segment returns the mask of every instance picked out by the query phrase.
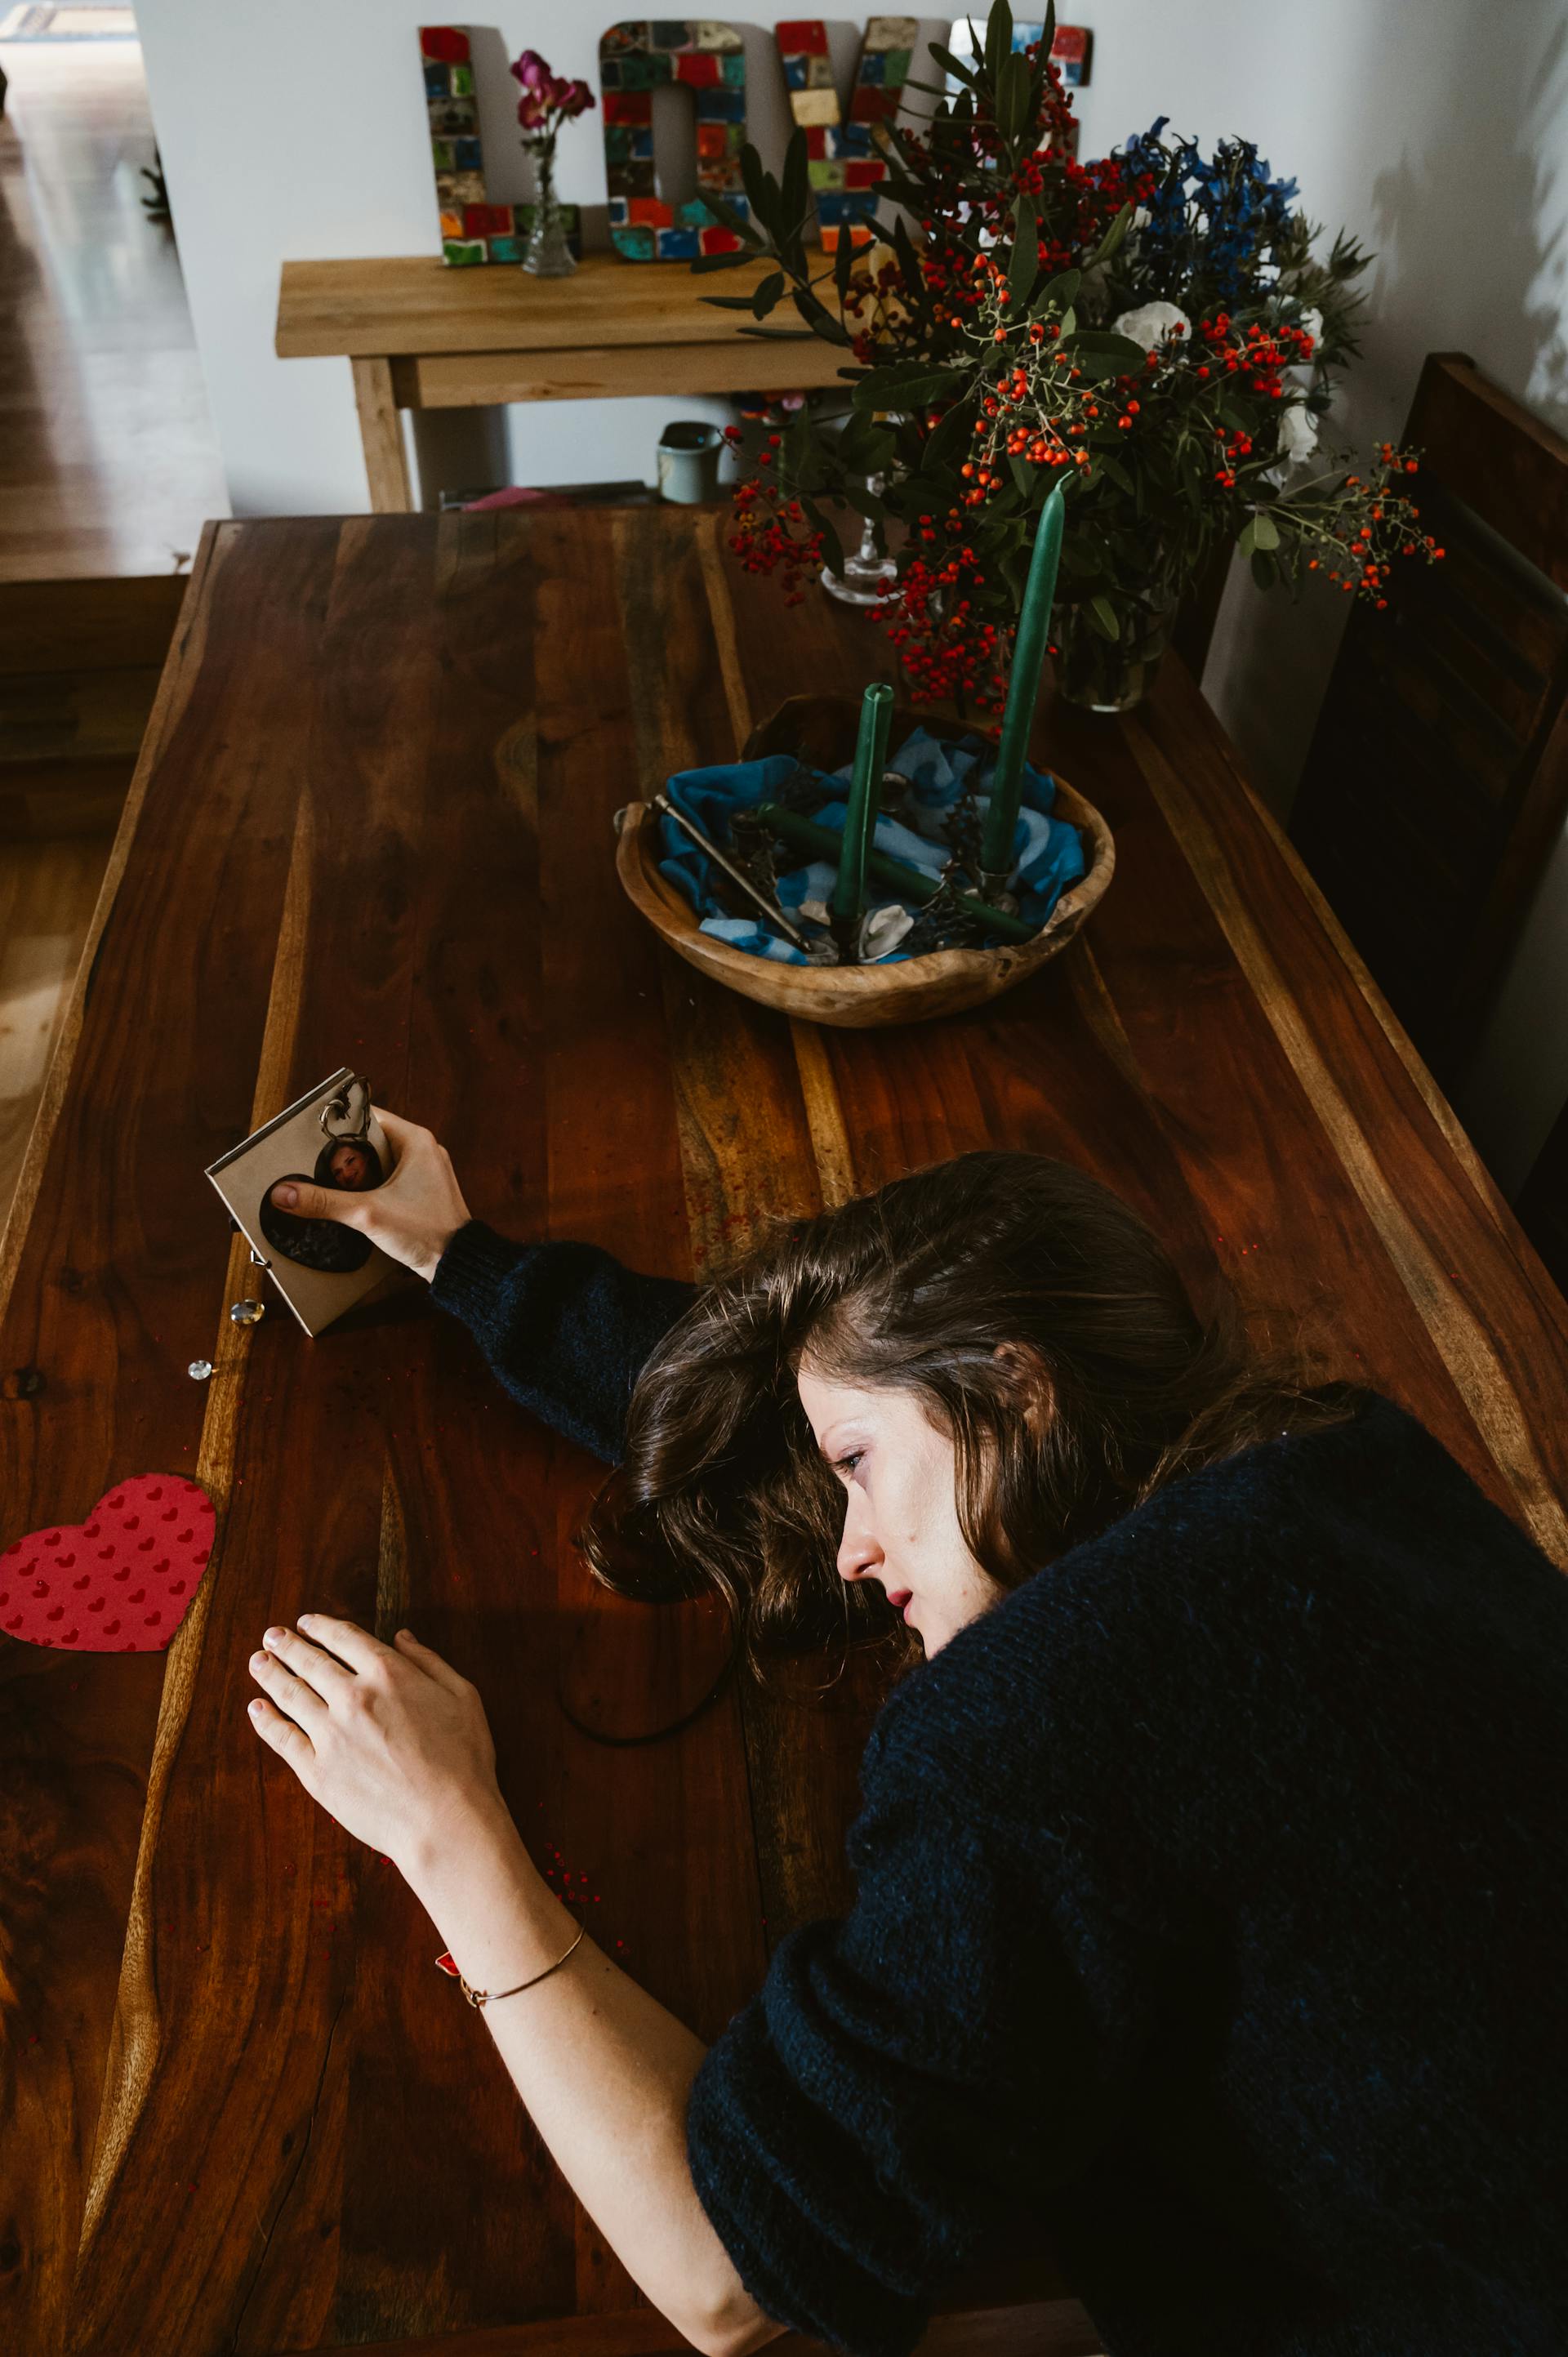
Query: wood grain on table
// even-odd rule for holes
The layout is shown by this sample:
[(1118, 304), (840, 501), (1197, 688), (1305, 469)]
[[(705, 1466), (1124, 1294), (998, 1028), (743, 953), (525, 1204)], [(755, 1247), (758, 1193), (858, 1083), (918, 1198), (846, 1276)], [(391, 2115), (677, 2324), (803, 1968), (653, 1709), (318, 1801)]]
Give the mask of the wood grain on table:
[[(709, 1607), (645, 1611), (599, 1591), (568, 1544), (599, 1469), (501, 1394), (463, 1329), (412, 1289), (306, 1343), (281, 1314), (241, 1329), (226, 1315), (252, 1275), (201, 1172), (261, 1119), (345, 1061), (447, 1143), (476, 1211), (514, 1236), (588, 1238), (649, 1272), (700, 1277), (747, 1246), (766, 1212), (806, 1213), (925, 1161), (997, 1142), (1067, 1156), (1102, 1176), (1157, 1224), (1200, 1301), (1228, 1280), (1256, 1325), (1404, 1402), (1558, 1562), (1568, 1564), (1568, 1312), (1173, 659), (1150, 705), (1118, 725), (1049, 707), (1036, 743), (1115, 828), (1117, 877), (1079, 941), (1017, 991), (966, 1016), (885, 1033), (813, 1032), (720, 990), (663, 952), (615, 883), (610, 813), (680, 767), (723, 758), (788, 694), (893, 675), (881, 630), (815, 595), (795, 610), (732, 566), (716, 515), (638, 510), (222, 523), (205, 538), (0, 1258), (0, 1493), (16, 1533), (81, 1514), (118, 1477), (167, 1467), (205, 1481), (221, 1517), (212, 1568), (166, 1656), (70, 1656), (5, 1642), (0, 1918), (9, 2093), (1, 2165), (0, 2344), (42, 2357), (376, 2348), (646, 2352), (674, 2347), (544, 2154), (478, 2018), (433, 1965), (437, 1936), (391, 1867), (342, 1833), (251, 1730), (247, 1661), (267, 1622), (317, 1608), (388, 1634), (403, 1620), (483, 1689), (508, 1798), (535, 1852), (589, 1877), (595, 1937), (705, 2040), (757, 1985), (781, 1932), (850, 1899), (842, 1846), (879, 1677), (864, 1661), (813, 1703), (810, 1663), (771, 1698), (734, 1684), (679, 1738), (629, 1754), (589, 1743), (556, 1708), (623, 1734), (675, 1718), (713, 1682), (725, 1638)], [(932, 2349), (1092, 2349), (1090, 2329), (1041, 2255), (1015, 2286), (973, 2286)]]

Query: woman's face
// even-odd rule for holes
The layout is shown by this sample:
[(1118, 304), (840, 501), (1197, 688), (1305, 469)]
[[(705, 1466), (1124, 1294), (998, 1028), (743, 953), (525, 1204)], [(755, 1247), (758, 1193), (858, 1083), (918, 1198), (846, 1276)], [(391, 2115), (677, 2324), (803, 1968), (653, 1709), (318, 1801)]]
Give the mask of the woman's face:
[(371, 1157), (366, 1148), (350, 1142), (344, 1142), (334, 1148), (328, 1164), (335, 1185), (341, 1189), (361, 1191), (367, 1187), (371, 1175)]
[(955, 1455), (951, 1440), (929, 1424), (911, 1394), (887, 1389), (864, 1390), (813, 1376), (803, 1367), (798, 1377), (798, 1392), (818, 1445), (845, 1490), (845, 1514), (837, 1567), (845, 1580), (874, 1577), (920, 1638), (927, 1658), (1006, 1592), (970, 1555), (957, 1519)]

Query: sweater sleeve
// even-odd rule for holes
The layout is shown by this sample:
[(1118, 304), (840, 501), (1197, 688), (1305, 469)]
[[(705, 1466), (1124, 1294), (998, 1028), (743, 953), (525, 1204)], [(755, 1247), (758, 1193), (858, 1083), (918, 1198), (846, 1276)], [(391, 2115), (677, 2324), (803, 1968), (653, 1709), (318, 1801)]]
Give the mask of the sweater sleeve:
[(769, 2318), (862, 2357), (907, 2357), (951, 2279), (1038, 2229), (1040, 2198), (1086, 2168), (1123, 2116), (1154, 2015), (1154, 1995), (1139, 1964), (1124, 1954), (1090, 1986), (1068, 1960), (1098, 1937), (1044, 1854), (957, 1802), (949, 1805), (917, 1782), (862, 1811), (847, 1838), (858, 1891), (851, 1915), (793, 1931), (779, 1943), (762, 1989), (735, 2017), (701, 2063), (688, 2097), (687, 2155), (696, 2192), (748, 2292)]
[(431, 1289), (434, 1301), (468, 1325), (502, 1386), (552, 1427), (612, 1465), (624, 1454), (626, 1410), (639, 1373), (655, 1346), (695, 1298), (696, 1288), (688, 1284), (636, 1274), (597, 1246), (577, 1243), (521, 1244), (508, 1241), (477, 1220), (456, 1232), (435, 1272)]

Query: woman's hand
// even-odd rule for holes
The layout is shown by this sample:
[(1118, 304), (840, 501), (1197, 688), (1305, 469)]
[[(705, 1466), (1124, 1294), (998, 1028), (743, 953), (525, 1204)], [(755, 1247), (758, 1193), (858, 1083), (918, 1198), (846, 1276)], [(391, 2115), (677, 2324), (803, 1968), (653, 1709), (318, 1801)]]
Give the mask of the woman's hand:
[(270, 1196), (275, 1206), (298, 1216), (343, 1223), (368, 1234), (378, 1247), (429, 1281), (452, 1236), (471, 1216), (457, 1184), (449, 1156), (431, 1132), (377, 1107), (371, 1107), (393, 1150), (394, 1168), (381, 1187), (363, 1192), (338, 1191), (298, 1181), (279, 1181)]
[(249, 1666), (266, 1695), (249, 1706), (257, 1733), (292, 1768), (309, 1794), (353, 1835), (391, 1858), (412, 1881), (458, 1833), (505, 1810), (495, 1776), (495, 1751), (482, 1702), (474, 1685), (404, 1630), (391, 1648), (349, 1621), (306, 1613), (295, 1631), (271, 1628)]

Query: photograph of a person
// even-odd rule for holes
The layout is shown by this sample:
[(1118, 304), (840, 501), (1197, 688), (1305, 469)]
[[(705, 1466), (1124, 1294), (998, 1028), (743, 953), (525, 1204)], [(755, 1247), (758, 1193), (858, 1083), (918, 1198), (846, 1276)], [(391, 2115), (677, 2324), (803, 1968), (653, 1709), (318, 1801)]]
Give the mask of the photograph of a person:
[(369, 1238), (340, 1223), (285, 1208), (292, 1200), (298, 1201), (302, 1188), (360, 1195), (381, 1185), (386, 1175), (371, 1144), (364, 1138), (331, 1138), (322, 1150), (309, 1177), (292, 1172), (268, 1187), (261, 1200), (257, 1216), (263, 1234), (275, 1252), (299, 1265), (328, 1273), (350, 1273), (364, 1267), (372, 1249)]

